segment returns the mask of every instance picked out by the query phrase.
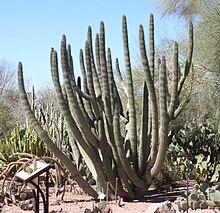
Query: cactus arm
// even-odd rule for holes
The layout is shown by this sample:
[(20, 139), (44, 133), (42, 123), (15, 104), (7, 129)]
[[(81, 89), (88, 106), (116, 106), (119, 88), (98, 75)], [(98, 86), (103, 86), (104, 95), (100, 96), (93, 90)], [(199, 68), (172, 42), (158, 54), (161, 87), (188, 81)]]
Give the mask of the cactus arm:
[(108, 176), (108, 179), (113, 190), (115, 187), (116, 182), (115, 177), (112, 168), (112, 159), (108, 153), (106, 148), (107, 146), (107, 140), (105, 134), (104, 127), (104, 123), (103, 119), (99, 119), (98, 122), (99, 139), (100, 143), (100, 148), (102, 156), (103, 161), (103, 165), (107, 176)]
[(143, 90), (142, 107), (141, 127), (140, 137), (140, 141), (138, 149), (139, 153), (138, 151), (138, 165), (140, 176), (142, 176), (146, 168), (146, 162), (149, 155), (150, 147), (150, 143), (148, 135), (148, 116), (149, 112), (148, 105), (148, 94), (146, 82), (144, 82)]
[(36, 100), (35, 94), (35, 90), (33, 85), (32, 87), (32, 97), (31, 108), (34, 113), (35, 113), (35, 98)]
[(124, 90), (125, 93), (127, 97), (128, 97), (126, 85), (122, 77), (121, 71), (120, 70), (118, 58), (116, 58), (116, 73), (118, 78), (123, 90)]
[(78, 128), (73, 118), (72, 118), (67, 105), (65, 105), (64, 100), (62, 97), (62, 95), (59, 82), (57, 60), (56, 53), (54, 50), (53, 53), (54, 57), (52, 57), (52, 74), (53, 80), (57, 95), (59, 103), (61, 108), (64, 113), (65, 120), (67, 121), (69, 128), (72, 132), (70, 133), (73, 134), (79, 144), (83, 149), (85, 152), (89, 157), (94, 165), (95, 168), (98, 176), (103, 187), (104, 188), (106, 189), (107, 184), (106, 179), (102, 166), (99, 156), (94, 152), (86, 142), (83, 137), (80, 130)]
[(87, 94), (89, 93), (88, 90), (87, 82), (86, 71), (84, 60), (83, 51), (81, 48), (79, 52), (80, 67), (82, 78), (83, 85), (83, 89), (84, 93), (88, 93)]
[[(96, 180), (98, 175), (97, 174), (96, 169), (93, 163), (93, 162), (87, 154), (83, 148), (75, 139), (75, 137), (71, 131), (67, 131), (69, 132), (70, 142), (71, 145), (74, 150), (73, 149), (74, 157), (76, 156), (77, 158), (77, 153), (80, 157), (81, 159), (82, 157), (84, 161), (92, 175), (95, 180)], [(81, 169), (81, 170), (83, 169), (79, 167), (81, 166), (80, 164), (82, 163), (81, 160), (77, 162), (79, 163), (78, 166), (78, 170)], [(81, 172), (83, 172), (82, 170)]]
[(121, 99), (119, 95), (119, 94), (114, 78), (113, 80), (113, 84), (114, 98), (116, 97), (118, 99), (120, 112), (120, 116), (124, 118), (125, 118), (123, 112), (123, 107)]
[[(75, 136), (78, 142), (86, 144), (81, 133), (76, 124), (74, 119), (72, 118), (71, 113), (69, 109), (67, 104), (64, 99), (63, 96), (59, 80), (58, 72), (57, 55), (56, 51), (52, 51), (51, 54), (53, 55), (52, 57), (51, 68), (51, 72), (54, 85), (57, 96), (58, 101), (61, 109), (64, 115), (66, 121), (70, 129)], [(97, 143), (98, 144), (93, 144), (97, 149), (99, 145), (98, 143)], [(87, 146), (88, 148), (88, 145)]]
[(176, 41), (174, 44), (174, 60), (173, 58), (174, 62), (173, 61), (174, 65), (172, 81), (172, 86), (171, 97), (168, 111), (169, 115), (169, 119), (172, 120), (174, 116), (174, 112), (176, 107), (178, 96), (178, 72), (179, 68), (178, 61), (178, 45)]
[[(178, 87), (178, 97), (179, 97), (183, 87), (183, 85), (187, 76), (188, 76), (191, 67), (191, 65), (193, 70), (192, 62), (193, 48), (193, 26), (192, 22), (189, 22), (189, 34), (188, 49), (187, 58), (185, 64), (185, 68), (183, 76), (180, 79)], [(188, 103), (189, 103), (190, 99), (190, 95), (188, 95), (188, 96), (185, 100), (181, 101), (177, 109), (176, 108), (173, 115), (173, 119), (175, 119), (181, 112)], [(192, 90), (192, 85), (191, 85), (189, 93), (190, 94)]]
[[(132, 189), (127, 177), (126, 172), (125, 174), (124, 168), (121, 162), (117, 148), (115, 141), (114, 135), (111, 141), (112, 152), (115, 162), (119, 178), (120, 182), (121, 181), (123, 189), (122, 187), (121, 189), (119, 185), (119, 193), (124, 194), (126, 192), (127, 195), (125, 196), (132, 198), (132, 197), (134, 198), (135, 196)], [(105, 120), (105, 127), (106, 125), (109, 130), (109, 126), (107, 122), (107, 118), (105, 117), (104, 116)], [(109, 131), (108, 129), (107, 131)]]
[(31, 123), (41, 139), (45, 142), (50, 150), (55, 156), (61, 160), (61, 161), (66, 167), (70, 171), (71, 175), (77, 182), (82, 189), (89, 194), (94, 197), (97, 198), (98, 196), (97, 192), (81, 177), (76, 167), (68, 157), (59, 149), (57, 147), (52, 141), (49, 137), (47, 133), (42, 128), (33, 114), (30, 107), (25, 90), (24, 86), (23, 73), (22, 65), (23, 64), (19, 63), (18, 68), (18, 80), (19, 90), (21, 101), (25, 111), (27, 119)]
[(68, 98), (70, 109), (72, 116), (76, 119), (78, 127), (88, 141), (94, 145), (99, 143), (98, 139), (97, 139), (91, 131), (90, 127), (88, 125), (78, 104), (76, 95), (73, 91), (72, 85), (71, 84), (69, 72), (68, 63), (66, 55), (66, 39), (64, 35), (61, 42), (61, 60), (62, 68), (64, 83), (66, 90)]
[(101, 93), (100, 96), (102, 93), (102, 84), (101, 69), (100, 54), (100, 50), (99, 39), (99, 35), (97, 32), (95, 40), (95, 51), (96, 65), (98, 77), (100, 86)]
[(141, 59), (145, 76), (145, 78), (150, 99), (151, 103), (150, 104), (151, 108), (152, 130), (152, 144), (151, 148), (150, 157), (148, 164), (148, 169), (151, 168), (155, 161), (156, 157), (157, 150), (158, 144), (158, 111), (156, 94), (154, 84), (151, 75), (147, 57), (145, 43), (143, 27), (144, 26), (140, 25), (139, 30), (139, 43), (141, 55)]
[(99, 79), (95, 64), (93, 51), (92, 38), (92, 30), (90, 25), (88, 28), (88, 34), (87, 39), (89, 44), (89, 48), (91, 60), (91, 67), (93, 75), (93, 80), (96, 93), (96, 96), (100, 96), (101, 94), (101, 88)]
[(113, 127), (115, 142), (118, 154), (122, 165), (124, 169), (127, 176), (136, 187), (141, 188), (146, 186), (145, 183), (145, 182), (138, 178), (138, 177), (135, 172), (132, 168), (130, 164), (128, 159), (126, 157), (123, 146), (122, 139), (120, 132), (119, 115), (119, 108), (117, 99), (115, 99), (115, 106), (113, 120)]
[(85, 50), (86, 72), (86, 78), (87, 82), (88, 92), (92, 98), (93, 100), (96, 97), (95, 92), (93, 81), (92, 73), (91, 64), (91, 57), (89, 48), (89, 44), (87, 40), (85, 43)]
[(78, 95), (78, 99), (80, 107), (85, 118), (90, 125), (93, 126), (92, 122), (88, 115), (88, 114), (85, 110), (85, 108), (81, 97), (82, 97), (87, 100), (85, 101), (90, 101), (92, 100), (91, 96), (86, 93), (82, 92), (82, 90), (78, 87), (80, 86), (76, 85), (75, 78), (74, 74), (73, 61), (71, 53), (71, 47), (72, 46), (68, 45), (68, 60), (71, 74), (72, 73), (73, 73), (72, 76), (72, 85), (74, 89), (77, 93)]
[[(104, 120), (106, 135), (110, 135), (107, 137), (106, 138), (110, 145), (111, 143), (113, 157), (115, 161), (116, 166), (118, 173), (119, 178), (123, 186), (123, 189), (120, 189), (120, 186), (119, 189), (120, 190), (123, 195), (125, 190), (127, 192), (126, 197), (134, 197), (134, 194), (125, 172), (118, 153), (117, 148), (115, 141), (114, 135), (111, 137), (109, 132), (110, 132), (109, 127), (110, 129), (110, 124), (109, 126), (107, 120), (106, 116), (104, 116)], [(111, 140), (110, 141), (110, 136), (111, 138)]]
[[(87, 84), (87, 80), (85, 67), (83, 53), (82, 49), (80, 49), (79, 57), (80, 59), (80, 65), (82, 77), (83, 83), (83, 89), (84, 93), (89, 95)], [(84, 102), (84, 105), (87, 112), (90, 118), (90, 119), (94, 121), (95, 120), (95, 116), (92, 109), (91, 102), (86, 99)]]
[[(107, 142), (107, 143), (104, 144), (108, 146), (104, 148), (106, 149), (107, 147), (107, 152), (109, 156), (110, 152), (108, 149), (109, 143), (112, 149), (112, 156), (116, 165), (116, 166), (119, 178), (123, 186), (123, 189), (121, 185), (118, 186), (118, 192), (120, 195), (124, 195), (125, 197), (133, 199), (134, 198), (134, 194), (125, 172), (120, 160), (115, 142), (114, 135), (112, 128), (112, 125), (109, 125), (107, 119), (106, 115), (103, 116), (104, 120), (104, 123), (105, 135), (103, 135), (103, 136)], [(103, 130), (103, 128), (100, 128), (100, 130)], [(101, 135), (100, 133), (99, 135)], [(118, 176), (114, 176), (116, 177)]]
[(137, 167), (137, 134), (136, 113), (135, 104), (134, 93), (132, 76), (131, 69), (130, 57), (128, 40), (127, 23), (125, 15), (124, 17), (123, 15), (122, 22), (123, 44), (124, 50), (125, 67), (126, 71), (126, 81), (128, 96), (129, 116), (129, 135), (131, 147), (131, 162), (135, 170)]
[(92, 100), (91, 96), (86, 93), (83, 92), (78, 86), (77, 84), (74, 88), (74, 89), (80, 97), (86, 99), (84, 100), (91, 101)]
[(91, 95), (91, 102), (96, 119), (97, 120), (101, 117), (100, 113), (97, 101), (96, 102), (96, 97), (94, 85), (94, 81), (92, 73), (91, 58), (91, 54), (90, 50), (89, 43), (90, 42), (86, 41), (85, 48), (86, 61), (87, 75), (87, 81), (90, 97)]
[(77, 98), (80, 109), (81, 109), (84, 116), (86, 120), (86, 121), (91, 128), (94, 128), (94, 124), (92, 120), (90, 118), (86, 110), (84, 105), (83, 98), (87, 100), (87, 101), (91, 101), (91, 99), (90, 95), (89, 95), (85, 93), (81, 90), (81, 79), (79, 76), (77, 79), (77, 84), (75, 88), (74, 88), (77, 93)]
[(110, 125), (111, 123), (112, 125), (112, 111), (110, 105), (110, 99), (109, 95), (110, 93), (108, 77), (107, 68), (106, 58), (105, 47), (105, 31), (104, 24), (102, 21), (100, 24), (100, 43), (99, 41), (100, 47), (100, 56), (102, 81), (102, 87), (104, 106), (104, 110), (106, 114), (107, 119)]
[(149, 29), (149, 47), (150, 45), (149, 52), (149, 65), (152, 78), (154, 81), (154, 74), (155, 58), (155, 51), (154, 36), (154, 19), (153, 14), (150, 14)]
[[(69, 127), (69, 128), (75, 136), (76, 140), (81, 143), (85, 143), (86, 144), (81, 133), (81, 132), (77, 126), (75, 121), (71, 115), (71, 113), (67, 104), (65, 100), (64, 99), (61, 88), (59, 80), (58, 71), (57, 55), (56, 51), (52, 51), (51, 53), (52, 55), (51, 68), (51, 72), (54, 85), (57, 96), (58, 101), (61, 109), (63, 113), (65, 120), (67, 123)], [(93, 144), (94, 146), (94, 147), (98, 148), (99, 146), (98, 142), (97, 144)], [(88, 148), (88, 145), (87, 146)]]
[[(149, 27), (149, 67), (153, 82), (154, 82), (155, 68), (155, 50), (154, 33), (154, 19), (153, 14), (150, 14)], [(151, 102), (149, 99), (148, 104), (149, 104), (148, 109), (149, 107), (148, 113), (149, 111), (148, 120), (149, 118), (148, 125), (148, 135), (149, 139), (151, 137), (152, 125), (151, 110), (149, 109), (153, 107), (151, 107)], [(149, 98), (150, 100), (150, 95)]]
[(76, 165), (77, 169), (81, 175), (82, 177), (83, 175), (84, 172), (85, 174), (85, 170), (83, 169), (82, 162), (82, 156), (80, 152), (77, 144), (75, 138), (71, 137), (70, 136), (69, 142), (72, 150), (72, 154)]
[(71, 52), (71, 47), (69, 44), (67, 50), (68, 60), (70, 72), (70, 74), (72, 78), (72, 83), (73, 85), (71, 86), (75, 87), (76, 85), (75, 77), (74, 72), (73, 60)]
[(166, 153), (168, 144), (168, 118), (167, 109), (166, 90), (166, 63), (164, 55), (162, 58), (161, 67), (159, 70), (159, 105), (160, 119), (159, 138), (159, 146), (157, 156), (154, 165), (151, 170), (151, 175), (154, 176), (158, 174), (161, 170), (162, 167), (165, 160)]
[(109, 81), (110, 101), (112, 108), (111, 110), (113, 111), (114, 105), (114, 79), (113, 75), (112, 62), (111, 51), (109, 47), (107, 50), (107, 65), (108, 79)]
[(178, 98), (182, 90), (183, 85), (187, 76), (188, 76), (191, 66), (192, 62), (193, 48), (193, 26), (192, 22), (189, 22), (189, 31), (188, 29), (189, 34), (188, 49), (187, 58), (185, 64), (185, 68), (184, 73), (180, 80), (178, 87)]

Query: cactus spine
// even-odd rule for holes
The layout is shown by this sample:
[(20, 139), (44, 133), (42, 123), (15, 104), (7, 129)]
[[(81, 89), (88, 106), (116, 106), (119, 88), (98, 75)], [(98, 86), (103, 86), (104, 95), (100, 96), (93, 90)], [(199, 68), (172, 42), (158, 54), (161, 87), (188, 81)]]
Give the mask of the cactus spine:
[[(124, 15), (122, 19), (122, 27), (126, 77), (124, 80), (120, 71), (119, 62), (116, 58), (116, 71), (119, 77), (119, 80), (126, 95), (127, 101), (122, 101), (113, 73), (111, 50), (105, 48), (105, 30), (104, 23), (101, 21), (99, 34), (96, 34), (95, 49), (95, 53), (93, 53), (92, 39), (92, 30), (89, 26), (87, 40), (85, 43), (85, 51), (80, 50), (80, 62), (83, 85), (83, 90), (81, 87), (81, 79), (75, 80), (70, 45), (67, 46), (65, 36), (63, 36), (61, 43), (61, 61), (63, 77), (64, 81), (62, 87), (59, 78), (57, 53), (52, 47), (51, 52), (51, 73), (59, 105), (65, 120), (72, 145), (79, 148), (75, 155), (81, 154), (93, 175), (97, 177), (97, 182), (105, 193), (109, 183), (109, 196), (114, 197), (116, 182), (118, 178), (117, 189), (117, 194), (126, 198), (133, 199), (144, 194), (147, 190), (151, 183), (152, 177), (158, 174), (162, 166), (164, 161), (168, 143), (168, 136), (169, 124), (178, 114), (181, 109), (176, 106), (185, 80), (191, 67), (193, 43), (192, 34), (192, 24), (190, 24), (189, 33), (189, 49), (184, 72), (180, 80), (177, 77), (181, 75), (178, 63), (178, 48), (176, 42), (174, 45), (174, 68), (172, 82), (172, 91), (169, 91), (167, 83), (167, 69), (165, 57), (158, 61), (159, 66), (159, 86), (154, 84), (155, 60), (154, 35), (154, 29), (153, 14), (150, 17), (150, 44), (149, 61), (147, 56), (143, 26), (139, 26), (139, 42), (142, 68), (144, 72), (141, 126), (139, 133), (137, 129), (137, 120), (135, 104), (135, 93), (133, 83), (127, 27), (127, 21)], [(81, 177), (76, 165), (72, 163), (68, 157), (54, 144), (36, 120), (27, 100), (26, 93), (24, 87), (22, 66), (19, 62), (18, 73), (18, 77), (20, 96), (28, 119), (38, 133), (41, 138), (47, 145), (51, 152), (53, 152), (70, 171), (72, 176), (87, 193), (96, 198), (98, 193)]]

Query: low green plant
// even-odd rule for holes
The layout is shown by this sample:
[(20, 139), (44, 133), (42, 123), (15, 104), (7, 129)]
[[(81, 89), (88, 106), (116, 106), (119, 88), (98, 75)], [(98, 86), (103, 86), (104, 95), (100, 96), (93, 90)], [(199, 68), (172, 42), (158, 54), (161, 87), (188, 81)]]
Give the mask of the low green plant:
[(32, 154), (38, 156), (49, 156), (50, 154), (49, 150), (48, 150), (43, 141), (39, 138), (37, 134), (30, 126), (28, 127), (21, 127), (17, 124), (16, 128), (12, 131), (10, 135), (9, 135), (0, 141), (0, 150), (1, 148), (0, 157), (0, 171), (9, 163), (18, 160), (19, 156), (17, 155), (14, 156), (13, 154), (18, 153), (27, 153)]
[(184, 180), (186, 178), (185, 174), (188, 169), (190, 171), (189, 178), (192, 179), (196, 179), (198, 183), (209, 182), (215, 182), (220, 180), (220, 174), (219, 176), (220, 168), (220, 156), (219, 152), (220, 144), (220, 138), (218, 133), (214, 126), (206, 122), (205, 122), (198, 126), (191, 128), (187, 128), (179, 130), (172, 138), (172, 142), (169, 147), (167, 158), (170, 163), (174, 165), (176, 169)]
[[(220, 185), (216, 185), (211, 187), (206, 183), (200, 185), (196, 184), (191, 191), (188, 197), (188, 208), (190, 208), (194, 210), (199, 209), (207, 209), (208, 207), (212, 208), (219, 207), (220, 205)], [(178, 210), (181, 211), (186, 211), (187, 209), (187, 198), (181, 196), (177, 198), (176, 202), (178, 205)]]

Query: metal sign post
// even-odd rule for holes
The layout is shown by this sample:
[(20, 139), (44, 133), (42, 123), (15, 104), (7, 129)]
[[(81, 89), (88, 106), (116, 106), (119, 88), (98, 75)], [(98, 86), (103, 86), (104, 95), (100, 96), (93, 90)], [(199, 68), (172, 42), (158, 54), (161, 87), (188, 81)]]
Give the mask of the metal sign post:
[[(48, 213), (49, 211), (49, 170), (51, 167), (50, 165), (39, 161), (36, 161), (31, 164), (31, 165), (17, 173), (15, 176), (22, 181), (31, 188), (33, 189), (35, 198), (35, 202), (34, 211), (35, 213), (39, 213), (39, 195), (41, 195), (43, 203), (44, 209), (43, 213)], [(46, 173), (46, 182), (45, 180), (46, 189), (45, 196), (40, 186), (40, 175), (44, 173), (45, 171)]]

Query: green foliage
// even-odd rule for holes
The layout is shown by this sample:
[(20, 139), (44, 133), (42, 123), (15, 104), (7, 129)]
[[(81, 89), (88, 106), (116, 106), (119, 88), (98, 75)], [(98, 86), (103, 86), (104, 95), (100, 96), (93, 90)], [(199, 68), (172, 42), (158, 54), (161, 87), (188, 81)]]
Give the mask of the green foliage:
[(182, 129), (175, 134), (172, 139), (172, 142), (169, 147), (168, 153), (168, 157), (169, 161), (173, 163), (183, 176), (184, 177), (188, 169), (190, 172), (190, 178), (195, 179), (199, 182), (205, 182), (209, 181), (214, 182), (220, 180), (219, 170), (220, 172), (220, 156), (219, 152), (220, 144), (218, 131), (213, 127), (215, 126), (205, 122), (198, 127), (196, 126), (189, 128)]
[(38, 137), (36, 132), (30, 126), (25, 128), (21, 128), (18, 124), (15, 129), (11, 132), (12, 133), (0, 141), (0, 150), (1, 148), (0, 157), (0, 165), (1, 165), (0, 169), (1, 169), (6, 166), (9, 162), (12, 162), (18, 160), (19, 156), (13, 156), (13, 154), (18, 153), (27, 153), (32, 154), (38, 156), (49, 156), (50, 154), (49, 150), (47, 148), (42, 140)]
[(199, 67), (200, 71), (212, 72), (217, 76), (217, 80), (219, 80), (220, 74), (220, 67), (219, 69), (220, 59), (219, 53), (220, 47), (220, 25), (219, 27), (220, 19), (220, 5), (219, 0), (201, 0), (197, 1), (191, 0), (157, 0), (157, 5), (162, 11), (164, 15), (176, 15), (181, 18), (194, 19), (195, 27), (195, 38), (194, 61), (194, 65)]
[[(194, 39), (194, 52), (193, 59), (194, 71), (193, 88), (190, 101), (187, 107), (173, 125), (182, 128), (183, 125), (189, 125), (192, 121), (198, 124), (207, 119), (217, 127), (220, 134), (220, 107), (215, 107), (220, 105), (220, 54), (219, 55), (220, 49), (220, 4), (219, 0), (201, 0), (197, 1), (191, 0), (157, 0), (157, 5), (162, 11), (164, 15), (175, 15), (181, 18), (194, 18), (194, 24), (195, 34)], [(173, 41), (166, 39), (159, 48), (160, 52), (166, 53), (170, 51), (171, 47)], [(181, 46), (181, 50), (185, 50), (184, 46), (187, 46), (186, 38), (182, 37), (182, 33), (180, 30), (179, 45)], [(181, 57), (184, 57), (184, 53), (180, 52)]]
[[(220, 206), (220, 185), (218, 185), (211, 187), (206, 183), (205, 183), (201, 185), (196, 184), (191, 191), (188, 197), (188, 208), (190, 208), (194, 210), (199, 209), (206, 209), (209, 207), (213, 208), (219, 206)], [(176, 202), (178, 205), (178, 210), (181, 211), (186, 211), (187, 207), (187, 202), (186, 200), (187, 198), (181, 196), (177, 198)]]
[(164, 16), (166, 14), (172, 15), (173, 14), (177, 15), (181, 17), (190, 17), (199, 13), (199, 12), (201, 1), (187, 0), (188, 1), (184, 0), (157, 0), (157, 3), (159, 7), (162, 7)]
[(13, 129), (14, 125), (13, 120), (13, 116), (11, 111), (9, 107), (4, 104), (5, 103), (0, 102), (0, 138), (4, 137), (9, 131)]

